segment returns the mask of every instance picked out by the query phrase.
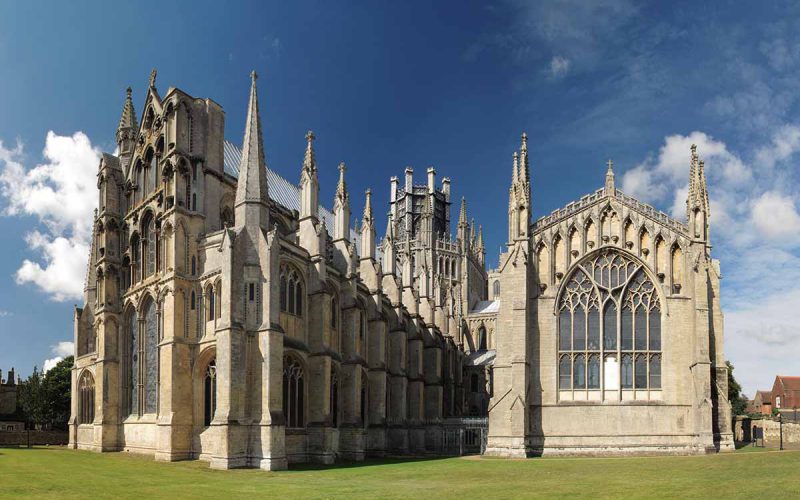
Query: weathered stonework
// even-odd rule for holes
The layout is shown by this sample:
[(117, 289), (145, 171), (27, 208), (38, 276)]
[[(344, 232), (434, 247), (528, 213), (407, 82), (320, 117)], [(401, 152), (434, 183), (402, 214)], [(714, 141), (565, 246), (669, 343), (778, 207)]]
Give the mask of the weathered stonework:
[[(531, 187), (526, 136), (516, 157), (510, 194), (508, 244), (496, 270), (486, 273), (482, 230), (467, 219), (466, 202), (461, 203), (455, 237), (450, 236), (450, 179), (444, 178), (438, 188), (434, 169), (429, 167), (425, 184), (416, 185), (409, 167), (402, 186), (395, 176), (391, 181), (389, 220), (385, 237), (378, 243), (370, 191), (366, 195), (360, 227), (350, 228), (351, 201), (342, 163), (332, 213), (320, 206), (313, 133), (308, 133), (298, 188), (267, 169), (254, 73), (242, 149), (225, 142), (223, 109), (211, 99), (196, 99), (173, 87), (161, 98), (152, 74), (139, 125), (129, 90), (117, 132), (118, 156), (103, 154), (98, 171), (99, 208), (95, 218), (83, 307), (74, 312), (75, 360), (70, 445), (84, 450), (147, 453), (159, 460), (203, 459), (216, 468), (255, 467), (276, 471), (296, 462), (332, 463), (338, 459), (363, 460), (366, 456), (444, 454), (448, 419), (469, 415), (489, 417), (487, 455), (518, 457), (544, 454), (693, 453), (732, 448), (719, 292), (720, 265), (710, 257), (707, 195), (702, 164), (693, 152), (687, 226), (616, 191), (610, 164), (604, 188), (531, 225)], [(609, 374), (626, 359), (627, 350), (593, 347), (563, 351), (559, 338), (567, 284), (598, 258), (622, 258), (631, 271), (608, 295), (621, 304), (634, 285), (644, 287), (653, 311), (646, 324), (659, 344), (629, 355), (651, 363), (647, 377), (629, 388)], [(567, 358), (583, 362), (589, 373), (570, 375), (568, 391), (560, 365)]]

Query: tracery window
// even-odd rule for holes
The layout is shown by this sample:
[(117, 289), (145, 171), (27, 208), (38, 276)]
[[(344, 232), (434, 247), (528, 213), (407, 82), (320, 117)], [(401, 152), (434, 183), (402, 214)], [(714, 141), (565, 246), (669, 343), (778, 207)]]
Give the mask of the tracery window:
[(79, 382), (79, 414), (78, 416), (80, 424), (89, 424), (93, 423), (95, 414), (95, 387), (93, 375), (88, 371), (84, 371)]
[(304, 372), (301, 362), (293, 356), (285, 356), (284, 361), (283, 384), (283, 410), (286, 421), (286, 428), (302, 428), (305, 426), (304, 413), (304, 399), (305, 394), (304, 379)]
[(216, 408), (216, 367), (215, 360), (212, 359), (207, 366), (204, 376), (204, 425), (209, 426), (214, 416)]
[(661, 390), (661, 305), (655, 286), (639, 263), (617, 251), (607, 250), (588, 261), (579, 264), (567, 282), (558, 305), (558, 362), (559, 370), (558, 385), (560, 390), (598, 390), (615, 391), (621, 389)]
[(303, 285), (299, 273), (294, 269), (284, 264), (280, 269), (280, 308), (281, 312), (287, 312), (299, 316), (303, 316)]
[(495, 280), (493, 284), (493, 300), (499, 300), (500, 298), (500, 284), (499, 280)]

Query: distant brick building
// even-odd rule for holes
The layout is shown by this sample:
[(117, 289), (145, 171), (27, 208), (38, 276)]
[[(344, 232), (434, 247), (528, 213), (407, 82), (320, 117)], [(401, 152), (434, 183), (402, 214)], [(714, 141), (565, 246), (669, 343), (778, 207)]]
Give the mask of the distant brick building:
[(767, 415), (771, 414), (772, 408), (772, 393), (769, 391), (758, 390), (760, 391), (757, 391), (752, 403), (751, 413), (759, 413)]
[(771, 395), (772, 408), (775, 408), (781, 411), (790, 411), (800, 408), (800, 376), (784, 376), (778, 375), (775, 379), (772, 390)]

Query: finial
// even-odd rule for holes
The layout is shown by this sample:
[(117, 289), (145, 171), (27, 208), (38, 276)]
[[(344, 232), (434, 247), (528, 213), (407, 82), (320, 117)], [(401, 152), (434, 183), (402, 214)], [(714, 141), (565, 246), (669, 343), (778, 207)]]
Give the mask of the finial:
[(252, 83), (255, 84), (256, 80), (257, 80), (258, 76), (255, 70), (252, 70), (250, 74)]
[(608, 158), (607, 163), (608, 171), (609, 173), (613, 172), (613, 160), (609, 159)]
[(307, 140), (307, 142), (311, 143), (315, 138), (314, 132), (310, 130), (306, 133), (305, 137)]
[(157, 74), (157, 69), (153, 68), (150, 74), (149, 81), (149, 85), (151, 88), (155, 87), (155, 83)]
[(346, 169), (345, 161), (344, 163), (343, 161), (339, 163), (338, 168), (340, 174), (344, 174), (344, 173)]
[(527, 135), (524, 131), (521, 136), (522, 146), (523, 149), (527, 149)]
[(127, 98), (131, 98), (132, 94), (132, 89), (129, 85), (126, 90), (126, 94)]

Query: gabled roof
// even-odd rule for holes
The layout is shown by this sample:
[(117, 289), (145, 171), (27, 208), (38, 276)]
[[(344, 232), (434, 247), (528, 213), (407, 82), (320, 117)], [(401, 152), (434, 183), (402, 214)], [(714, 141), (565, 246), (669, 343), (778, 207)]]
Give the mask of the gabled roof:
[(800, 376), (782, 376), (778, 375), (776, 378), (780, 381), (785, 391), (800, 391)]

